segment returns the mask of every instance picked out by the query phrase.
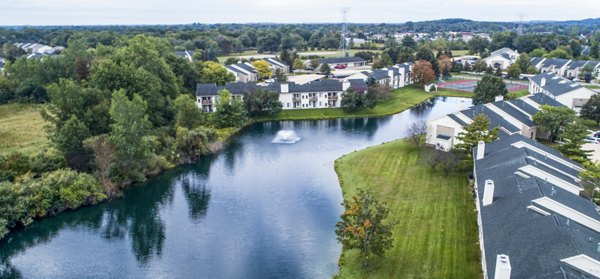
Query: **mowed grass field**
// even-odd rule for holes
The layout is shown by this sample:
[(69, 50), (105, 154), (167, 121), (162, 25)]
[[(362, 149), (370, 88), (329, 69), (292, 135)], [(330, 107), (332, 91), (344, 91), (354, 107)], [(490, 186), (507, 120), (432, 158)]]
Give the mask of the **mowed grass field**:
[(423, 90), (419, 87), (408, 86), (393, 91), (390, 99), (382, 103), (378, 104), (372, 109), (366, 108), (351, 112), (346, 112), (340, 108), (299, 109), (295, 110), (284, 110), (274, 115), (259, 118), (258, 121), (293, 120), (306, 120), (325, 119), (340, 118), (363, 117), (385, 116), (395, 114), (417, 105), (430, 98), (439, 96), (454, 97), (473, 97), (472, 93), (449, 90), (441, 90), (436, 92), (428, 93)]
[(16, 151), (27, 153), (41, 151), (46, 147), (48, 142), (44, 128), (45, 123), (40, 113), (41, 105), (25, 104), (8, 104), (4, 105), (0, 105), (0, 154), (4, 154)]
[(358, 257), (358, 251), (352, 250), (344, 252), (340, 260), (342, 264), (338, 278), (482, 278), (475, 207), (468, 185), (467, 173), (459, 173), (446, 175), (441, 171), (432, 171), (429, 166), (419, 163), (420, 149), (405, 141), (400, 140), (349, 154), (338, 159), (335, 164), (346, 201), (360, 188), (371, 190), (378, 199), (386, 202), (391, 211), (387, 221), (393, 221), (398, 223), (393, 230), (393, 248), (389, 249), (384, 258), (375, 257), (368, 267), (363, 267)]

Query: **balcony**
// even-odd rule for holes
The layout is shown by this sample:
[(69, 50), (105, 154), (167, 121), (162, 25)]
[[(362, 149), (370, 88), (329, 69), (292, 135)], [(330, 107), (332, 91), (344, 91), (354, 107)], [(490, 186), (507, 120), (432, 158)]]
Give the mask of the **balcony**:
[(328, 100), (333, 101), (337, 101), (338, 100), (338, 96), (328, 96)]
[(213, 104), (212, 100), (202, 100), (202, 105), (213, 105)]
[(293, 97), (293, 102), (301, 102), (301, 98), (299, 97)]
[(309, 100), (310, 102), (314, 102), (318, 101), (318, 97), (314, 96), (315, 97), (310, 97)]

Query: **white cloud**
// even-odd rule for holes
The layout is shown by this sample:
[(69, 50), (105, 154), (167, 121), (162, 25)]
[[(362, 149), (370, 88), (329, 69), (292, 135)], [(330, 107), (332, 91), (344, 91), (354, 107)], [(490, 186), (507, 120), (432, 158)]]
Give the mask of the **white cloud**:
[(576, 19), (595, 17), (600, 13), (600, 5), (594, 4), (595, 0), (564, 1), (560, 0), (495, 0), (491, 1), (471, 0), (408, 0), (400, 1), (378, 0), (298, 0), (294, 1), (278, 0), (222, 0), (218, 1), (166, 0), (130, 0), (126, 1), (110, 0), (0, 0), (0, 25), (115, 24), (149, 24), (162, 23), (166, 24), (200, 22), (206, 23), (225, 22), (336, 22), (340, 21), (339, 8), (343, 6), (350, 7), (349, 22), (387, 22), (392, 23), (447, 18), (465, 18), (492, 21), (513, 21), (518, 19), (518, 14), (523, 13), (528, 20), (551, 20)]

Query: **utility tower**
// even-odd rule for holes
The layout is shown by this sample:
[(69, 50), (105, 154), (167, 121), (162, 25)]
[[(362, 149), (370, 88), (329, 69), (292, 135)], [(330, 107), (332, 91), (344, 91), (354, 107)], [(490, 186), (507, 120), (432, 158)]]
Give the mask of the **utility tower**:
[(519, 35), (523, 35), (523, 29), (524, 19), (526, 15), (525, 13), (521, 13), (517, 14), (519, 18), (519, 23), (517, 31), (518, 36)]
[(341, 29), (341, 37), (340, 41), (339, 46), (340, 57), (344, 57), (347, 56), (348, 52), (348, 43), (346, 42), (347, 28), (347, 15), (350, 10), (350, 8), (346, 7), (342, 7), (340, 10), (342, 14)]

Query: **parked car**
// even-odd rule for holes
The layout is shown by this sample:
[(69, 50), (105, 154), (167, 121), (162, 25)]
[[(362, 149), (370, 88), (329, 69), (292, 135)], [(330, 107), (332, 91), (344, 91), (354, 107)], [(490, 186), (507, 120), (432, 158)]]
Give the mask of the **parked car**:
[(590, 143), (596, 144), (600, 144), (600, 138), (588, 137), (585, 140), (585, 142)]
[(346, 69), (347, 65), (341, 64), (337, 65), (336, 64), (335, 69)]

